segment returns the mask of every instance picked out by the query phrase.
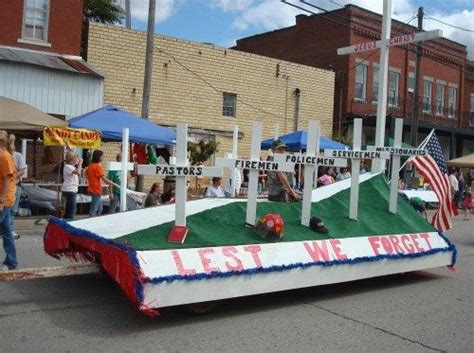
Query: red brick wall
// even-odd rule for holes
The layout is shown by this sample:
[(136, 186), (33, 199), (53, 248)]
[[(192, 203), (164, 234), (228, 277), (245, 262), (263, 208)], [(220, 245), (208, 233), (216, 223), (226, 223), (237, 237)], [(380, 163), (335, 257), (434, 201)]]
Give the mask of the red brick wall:
[(74, 55), (80, 55), (81, 38), (82, 28), (82, 16), (83, 0), (50, 0), (50, 6), (48, 28), (48, 42), (52, 45), (49, 47), (20, 43), (17, 40), (22, 38), (22, 29), (24, 6), (24, 0), (9, 0), (1, 2), (0, 9), (0, 44), (5, 45), (44, 51)]
[[(355, 71), (356, 59), (362, 59), (369, 62), (367, 77), (367, 97), (372, 98), (373, 63), (379, 63), (379, 50), (343, 56), (338, 56), (336, 52), (337, 48), (379, 39), (381, 31), (381, 16), (355, 6), (348, 6), (325, 16), (340, 23), (337, 24), (320, 16), (298, 17), (295, 26), (238, 40), (236, 49), (327, 69), (331, 63), (335, 71), (346, 71), (346, 77), (343, 89), (343, 115), (354, 113), (365, 115), (374, 115), (377, 107), (370, 102), (364, 104), (353, 102), (355, 86)], [(464, 111), (466, 106), (466, 95), (463, 91), (465, 66), (467, 53), (466, 47), (445, 39), (426, 42), (424, 46), (426, 50), (422, 59), (419, 87), (419, 95), (423, 96), (423, 75), (433, 78), (432, 104), (436, 103), (436, 80), (446, 81), (444, 106), (448, 105), (448, 83), (457, 84), (457, 110)], [(394, 115), (412, 117), (412, 95), (408, 94), (407, 80), (409, 72), (414, 72), (415, 68), (409, 65), (410, 60), (414, 61), (416, 57), (414, 44), (403, 47), (394, 47), (390, 48), (389, 66), (401, 69), (399, 84), (399, 96), (402, 103), (399, 108), (387, 112)], [(460, 119), (458, 114), (454, 119), (448, 118), (446, 113), (443, 118), (425, 114), (420, 118), (435, 123), (450, 126), (467, 127), (467, 119)], [(414, 27), (408, 26), (396, 21), (392, 21), (392, 36), (414, 32)], [(334, 115), (334, 123), (338, 124), (340, 91), (336, 84)], [(350, 26), (353, 30), (346, 27)]]

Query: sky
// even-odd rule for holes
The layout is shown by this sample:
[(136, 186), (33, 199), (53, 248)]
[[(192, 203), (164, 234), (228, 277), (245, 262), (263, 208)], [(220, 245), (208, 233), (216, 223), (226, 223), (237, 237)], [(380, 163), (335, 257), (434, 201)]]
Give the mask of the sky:
[[(200, 42), (212, 43), (218, 46), (229, 47), (234, 45), (237, 39), (294, 25), (296, 15), (304, 12), (283, 3), (279, 0), (156, 0), (157, 4), (155, 33)], [(474, 60), (474, 0), (392, 0), (393, 18), (405, 22), (413, 18), (411, 24), (416, 25), (415, 16), (419, 6), (423, 6), (426, 16), (424, 22), (424, 29), (428, 30), (437, 29), (443, 30), (443, 36), (468, 46), (468, 59)], [(327, 10), (337, 9), (346, 4), (351, 3), (378, 13), (382, 13), (383, 0), (306, 0)], [(132, 14), (132, 27), (138, 29), (146, 31), (148, 11), (148, 0), (131, 0)], [(471, 30), (470, 32), (455, 28), (438, 22), (428, 17), (440, 20), (446, 23)], [(307, 7), (298, 0), (287, 0), (297, 5)], [(116, 0), (123, 4), (125, 0)]]

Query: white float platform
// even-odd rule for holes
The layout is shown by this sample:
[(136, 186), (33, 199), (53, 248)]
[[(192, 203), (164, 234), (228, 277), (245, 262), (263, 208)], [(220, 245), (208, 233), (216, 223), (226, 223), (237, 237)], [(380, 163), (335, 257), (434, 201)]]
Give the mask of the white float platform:
[[(243, 245), (185, 249), (136, 251), (123, 245), (116, 246), (115, 238), (174, 220), (174, 204), (158, 207), (75, 221), (68, 224), (58, 220), (51, 221), (45, 235), (45, 249), (53, 256), (70, 255), (80, 246), (101, 254), (100, 263), (127, 295), (142, 310), (252, 295), (342, 282), (453, 265), (456, 257), (455, 247), (445, 238), (436, 232), (386, 235), (362, 237)], [(234, 202), (245, 202), (245, 200), (225, 199), (203, 199), (187, 203), (187, 214), (190, 215)], [(351, 186), (349, 179), (313, 191), (312, 201), (317, 202)], [(375, 175), (365, 174), (361, 176), (361, 183)]]

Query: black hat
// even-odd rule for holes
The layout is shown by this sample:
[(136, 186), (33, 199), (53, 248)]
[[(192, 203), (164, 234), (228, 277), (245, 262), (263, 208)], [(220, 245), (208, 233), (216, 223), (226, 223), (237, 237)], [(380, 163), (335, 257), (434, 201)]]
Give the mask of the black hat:
[(280, 148), (284, 148), (286, 149), (287, 147), (284, 141), (280, 139), (279, 139), (272, 141), (271, 148), (274, 149)]
[(310, 219), (310, 223), (309, 225), (311, 230), (324, 234), (326, 234), (329, 232), (327, 228), (325, 228), (325, 226), (322, 220), (316, 217), (311, 217)]

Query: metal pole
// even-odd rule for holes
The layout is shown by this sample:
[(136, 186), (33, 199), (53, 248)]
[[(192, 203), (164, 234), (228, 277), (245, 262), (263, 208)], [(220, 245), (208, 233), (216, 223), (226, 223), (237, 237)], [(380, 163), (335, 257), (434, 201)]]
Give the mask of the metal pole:
[[(419, 99), (419, 86), (421, 71), (422, 45), (422, 41), (419, 41), (417, 45), (417, 49), (415, 78), (415, 82), (413, 102), (413, 107), (411, 124), (410, 133), (410, 143), (413, 147), (417, 145), (418, 116), (420, 102)], [(423, 29), (423, 18), (424, 14), (423, 7), (419, 7), (418, 12), (418, 30), (420, 33)]]
[(156, 4), (156, 0), (149, 0), (149, 10), (148, 19), (147, 36), (146, 55), (145, 68), (144, 81), (142, 103), (142, 117), (148, 120), (149, 110), (149, 103), (152, 72), (153, 57), (154, 39), (155, 15)]
[(125, 10), (126, 24), (126, 28), (131, 28), (131, 9), (130, 0), (125, 0)]
[[(149, 107), (150, 93), (152, 74), (153, 56), (154, 40), (155, 18), (156, 0), (149, 0), (149, 8), (148, 19), (147, 36), (146, 55), (145, 66), (144, 81), (142, 101), (142, 111), (141, 115), (143, 119), (148, 119), (149, 113)], [(144, 180), (143, 176), (139, 175), (137, 178), (137, 190), (142, 192)]]
[[(389, 49), (388, 45), (390, 38), (391, 30), (392, 0), (384, 0), (383, 5), (383, 16), (382, 35), (381, 40), (385, 41), (380, 49), (380, 64), (379, 77), (377, 113), (375, 143), (375, 147), (383, 147), (385, 142), (386, 109), (387, 103), (388, 77)], [(385, 161), (381, 159), (372, 161), (372, 172), (382, 172)]]

